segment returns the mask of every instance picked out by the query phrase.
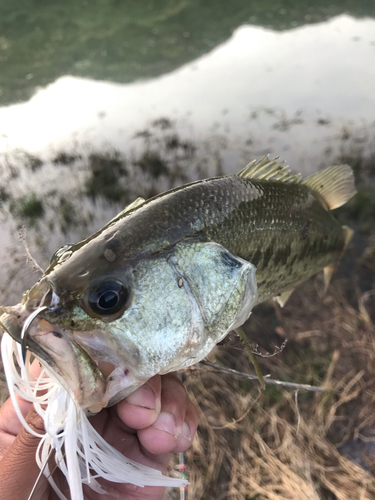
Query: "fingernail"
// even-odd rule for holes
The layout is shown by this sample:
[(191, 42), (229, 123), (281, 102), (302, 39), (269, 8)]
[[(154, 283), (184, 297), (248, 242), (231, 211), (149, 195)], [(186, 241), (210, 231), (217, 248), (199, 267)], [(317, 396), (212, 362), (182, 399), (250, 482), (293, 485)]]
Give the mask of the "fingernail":
[(136, 406), (153, 410), (157, 409), (156, 408), (156, 399), (155, 395), (151, 389), (146, 386), (142, 386), (135, 391), (126, 398), (127, 402)]
[(192, 440), (191, 432), (189, 427), (187, 423), (184, 421), (182, 428), (182, 436), (187, 439), (190, 440)]
[(155, 423), (154, 422), (153, 427), (168, 433), (172, 435), (177, 439), (179, 436), (177, 430), (176, 422), (174, 417), (171, 413), (165, 412), (161, 412)]

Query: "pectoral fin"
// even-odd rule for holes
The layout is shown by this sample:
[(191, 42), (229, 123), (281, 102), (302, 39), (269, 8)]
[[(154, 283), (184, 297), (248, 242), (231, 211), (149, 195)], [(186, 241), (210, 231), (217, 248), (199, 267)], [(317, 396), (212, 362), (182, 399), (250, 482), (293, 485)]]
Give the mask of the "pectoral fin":
[(280, 307), (284, 307), (286, 303), (291, 295), (293, 293), (294, 289), (286, 291), (283, 292), (279, 295), (273, 298), (276, 300), (280, 306)]
[(235, 329), (235, 333), (239, 336), (242, 342), (245, 346), (250, 359), (253, 365), (255, 370), (258, 377), (258, 379), (264, 391), (266, 388), (266, 384), (262, 373), (256, 358), (253, 352), (253, 348), (250, 342), (245, 333), (241, 327), (239, 327)]
[(354, 234), (354, 231), (350, 228), (347, 226), (342, 226), (343, 232), (344, 230), (345, 244), (343, 252), (345, 252), (347, 248), (347, 247), (351, 240)]
[(326, 293), (331, 280), (331, 278), (335, 269), (336, 266), (332, 264), (327, 266), (323, 269), (324, 275), (324, 294)]

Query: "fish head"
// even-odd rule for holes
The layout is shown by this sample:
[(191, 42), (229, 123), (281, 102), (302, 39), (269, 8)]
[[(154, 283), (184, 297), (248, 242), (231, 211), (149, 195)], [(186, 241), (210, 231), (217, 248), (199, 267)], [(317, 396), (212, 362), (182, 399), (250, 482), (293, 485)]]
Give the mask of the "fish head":
[(3, 310), (0, 322), (4, 329), (19, 341), (23, 324), (31, 313), (41, 307), (45, 307), (33, 321), (25, 338), (26, 346), (50, 367), (77, 393), (77, 381), (87, 386), (85, 398), (81, 397), (82, 405), (91, 406), (94, 397), (103, 406), (114, 404), (156, 374), (163, 374), (195, 364), (205, 357), (226, 334), (246, 320), (257, 298), (254, 266), (234, 255), (219, 244), (208, 242), (184, 241), (161, 253), (122, 257), (118, 252), (107, 253), (108, 246), (98, 239), (82, 245), (66, 247), (56, 253), (43, 277), (24, 296), (22, 304)]

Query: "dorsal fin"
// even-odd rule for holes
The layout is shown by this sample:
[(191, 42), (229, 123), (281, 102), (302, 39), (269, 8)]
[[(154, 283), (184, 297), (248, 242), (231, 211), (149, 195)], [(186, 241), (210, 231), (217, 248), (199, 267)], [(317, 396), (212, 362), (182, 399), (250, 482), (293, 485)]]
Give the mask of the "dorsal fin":
[(347, 165), (338, 165), (329, 167), (324, 170), (313, 175), (303, 180), (302, 183), (306, 185), (314, 191), (320, 194), (327, 204), (329, 209), (332, 210), (341, 206), (357, 193), (354, 183), (354, 177), (351, 167)]
[(112, 219), (107, 224), (111, 224), (122, 218), (125, 214), (136, 208), (137, 208), (147, 201), (142, 197), (138, 197), (135, 201), (128, 205), (119, 213)]
[(297, 183), (301, 181), (301, 174), (294, 174), (290, 171), (289, 166), (284, 164), (284, 161), (279, 161), (279, 157), (274, 158), (273, 160), (269, 160), (269, 155), (267, 155), (258, 161), (254, 160), (250, 163), (242, 170), (237, 175), (240, 177), (250, 179), (279, 181), (289, 183)]
[(132, 210), (141, 205), (146, 201), (144, 198), (140, 197), (139, 196), (136, 200), (127, 206), (125, 208), (122, 212), (122, 214), (123, 214)]

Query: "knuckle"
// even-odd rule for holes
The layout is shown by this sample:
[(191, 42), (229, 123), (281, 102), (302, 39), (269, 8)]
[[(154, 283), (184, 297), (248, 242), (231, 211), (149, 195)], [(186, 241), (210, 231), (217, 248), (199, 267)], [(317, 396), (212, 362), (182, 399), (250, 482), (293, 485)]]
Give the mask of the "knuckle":
[(21, 448), (25, 449), (25, 448), (34, 450), (37, 446), (39, 442), (39, 438), (36, 437), (31, 434), (25, 429), (23, 429), (18, 436), (18, 444)]
[(169, 391), (173, 391), (174, 395), (181, 399), (187, 400), (187, 393), (186, 389), (180, 380), (173, 374), (168, 374), (163, 381), (163, 389), (165, 389)]
[(43, 420), (41, 416), (36, 412), (34, 408), (32, 408), (29, 412), (26, 418), (26, 421), (33, 431), (34, 431), (41, 434), (45, 433), (45, 429)]
[(186, 420), (188, 424), (192, 434), (194, 436), (197, 430), (199, 422), (198, 412), (197, 409), (193, 403), (189, 400), (187, 406), (186, 416)]

